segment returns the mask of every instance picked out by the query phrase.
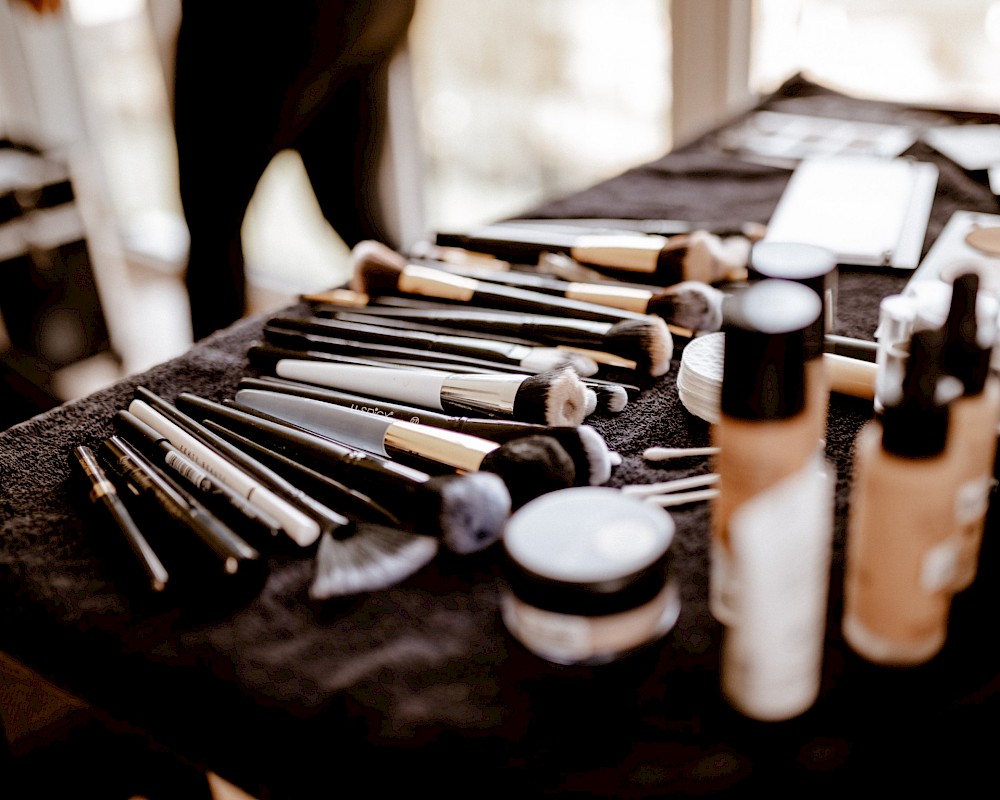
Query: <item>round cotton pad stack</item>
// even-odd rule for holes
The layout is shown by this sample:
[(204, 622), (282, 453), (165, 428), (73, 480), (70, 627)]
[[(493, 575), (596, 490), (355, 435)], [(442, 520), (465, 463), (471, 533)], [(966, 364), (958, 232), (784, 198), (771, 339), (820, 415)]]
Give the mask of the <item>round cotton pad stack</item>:
[(683, 405), (693, 414), (711, 423), (719, 422), (720, 397), (723, 374), (724, 346), (725, 333), (721, 332), (713, 332), (695, 338), (686, 345), (683, 351), (677, 377), (678, 395)]

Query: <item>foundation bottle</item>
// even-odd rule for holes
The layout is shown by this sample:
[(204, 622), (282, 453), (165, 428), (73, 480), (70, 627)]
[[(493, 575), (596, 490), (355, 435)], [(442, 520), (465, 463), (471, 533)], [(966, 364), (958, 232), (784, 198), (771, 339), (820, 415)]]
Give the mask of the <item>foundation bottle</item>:
[(720, 492), (713, 507), (712, 571), (710, 575), (710, 599), (713, 613), (724, 625), (720, 668), (722, 693), (739, 712), (759, 720), (781, 720), (800, 714), (813, 703), (819, 691), (826, 614), (833, 519), (832, 483), (815, 422), (806, 401), (807, 338), (821, 312), (821, 300), (813, 290), (794, 282), (766, 278), (733, 295), (725, 311), (725, 347), (720, 419), (713, 429), (719, 451), (716, 462)]
[(947, 448), (955, 450), (954, 457), (960, 469), (955, 509), (960, 532), (954, 589), (960, 591), (970, 586), (976, 576), (985, 521), (994, 480), (994, 467), (997, 451), (997, 429), (1000, 424), (1000, 381), (990, 368), (997, 328), (997, 305), (994, 298), (979, 294), (979, 275), (971, 271), (958, 276), (953, 283), (950, 309), (944, 327), (945, 336), (942, 369), (962, 382), (962, 394), (952, 402)]
[(725, 625), (731, 620), (731, 609), (729, 521), (734, 509), (803, 468), (822, 445), (814, 420), (806, 407), (805, 341), (808, 329), (821, 314), (821, 302), (813, 290), (789, 281), (767, 279), (753, 282), (726, 297), (723, 304), (724, 355), (719, 420), (711, 429), (713, 444), (720, 449), (714, 461), (719, 478), (719, 494), (713, 502), (711, 513), (711, 560), (709, 599), (711, 613)]
[(836, 256), (832, 251), (822, 247), (805, 243), (774, 241), (762, 241), (754, 244), (749, 261), (748, 280), (777, 279), (793, 281), (812, 289), (821, 300), (822, 313), (804, 332), (806, 405), (807, 412), (817, 429), (817, 438), (825, 439), (831, 381), (831, 371), (838, 370), (839, 362), (824, 359), (824, 335), (832, 331), (835, 323), (838, 276)]
[(942, 330), (922, 330), (912, 335), (903, 379), (895, 396), (886, 396), (883, 414), (862, 427), (855, 442), (854, 469), (848, 514), (846, 566), (842, 628), (846, 641), (855, 652), (873, 663), (900, 666), (919, 665), (938, 653), (946, 639), (960, 541), (955, 509), (960, 471), (955, 448), (948, 447), (950, 403), (961, 390), (956, 380), (940, 371), (944, 337)]

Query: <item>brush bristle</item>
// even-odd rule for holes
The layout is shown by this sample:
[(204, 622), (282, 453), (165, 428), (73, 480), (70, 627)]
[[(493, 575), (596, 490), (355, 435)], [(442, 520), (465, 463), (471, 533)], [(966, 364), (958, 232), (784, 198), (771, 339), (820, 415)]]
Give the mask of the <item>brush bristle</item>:
[(588, 481), (589, 485), (603, 485), (611, 476), (611, 457), (606, 441), (602, 435), (590, 425), (582, 425), (578, 427), (580, 444), (589, 466), (589, 474)]
[(685, 281), (668, 288), (652, 297), (648, 305), (650, 312), (662, 317), (666, 322), (695, 331), (715, 332), (721, 329), (723, 319), (722, 312), (723, 291), (699, 281)]
[(511, 495), (512, 507), (516, 509), (538, 496), (558, 489), (567, 488), (576, 484), (576, 466), (570, 455), (557, 439), (545, 434), (536, 434), (515, 439), (505, 443), (485, 457), (480, 468), (498, 475), (503, 479)]
[(597, 362), (591, 357), (581, 354), (567, 351), (556, 348), (536, 347), (530, 355), (521, 363), (521, 367), (530, 372), (535, 373), (543, 372), (565, 368), (571, 369), (579, 375), (584, 376), (590, 376), (596, 374), (599, 368)]
[(607, 342), (614, 345), (616, 353), (630, 358), (635, 361), (651, 375), (657, 377), (664, 375), (669, 371), (673, 354), (673, 337), (662, 317), (649, 315), (648, 319), (636, 320), (624, 320), (613, 325), (605, 337)]
[(499, 540), (505, 523), (512, 510), (512, 502), (509, 490), (501, 477), (490, 472), (473, 472), (432, 477), (424, 486), (423, 499), (426, 504), (423, 513), (429, 522), (435, 520), (445, 546), (452, 551), (463, 554), (479, 551)]
[(342, 538), (325, 532), (321, 538), (316, 554), (314, 578), (309, 590), (310, 598), (318, 600), (385, 589), (398, 583), (416, 572), (432, 560), (438, 551), (439, 543), (435, 538), (370, 523), (361, 523), (349, 536)]
[(405, 258), (388, 246), (374, 240), (362, 240), (352, 249), (349, 264), (351, 271), (350, 287), (353, 291), (365, 294), (371, 297), (381, 294), (395, 294), (400, 274), (407, 264)]
[(541, 373), (530, 376), (523, 381), (518, 389), (514, 402), (514, 415), (520, 420), (558, 426), (580, 424), (587, 415), (588, 388), (572, 370), (565, 368), (560, 370)]
[(628, 402), (628, 392), (624, 387), (616, 385), (603, 385), (593, 387), (598, 402), (598, 406), (601, 410), (613, 413), (619, 413), (625, 408)]

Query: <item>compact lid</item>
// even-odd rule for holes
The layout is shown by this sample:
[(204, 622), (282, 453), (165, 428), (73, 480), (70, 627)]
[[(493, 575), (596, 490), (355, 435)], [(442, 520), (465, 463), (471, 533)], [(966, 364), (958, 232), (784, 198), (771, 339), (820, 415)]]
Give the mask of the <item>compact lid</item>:
[(763, 420), (788, 418), (802, 411), (805, 400), (805, 375), (804, 362), (809, 355), (806, 343), (822, 313), (822, 304), (818, 295), (806, 286), (787, 280), (763, 279), (728, 294), (723, 303), (723, 327), (725, 339), (721, 408), (724, 415), (742, 419)]

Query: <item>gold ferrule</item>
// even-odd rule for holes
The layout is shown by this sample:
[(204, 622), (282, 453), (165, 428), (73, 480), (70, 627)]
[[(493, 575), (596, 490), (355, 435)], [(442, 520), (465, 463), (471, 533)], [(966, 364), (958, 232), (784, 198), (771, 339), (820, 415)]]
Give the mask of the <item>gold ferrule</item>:
[(431, 459), (458, 469), (468, 471), (477, 471), (487, 455), (497, 449), (500, 444), (465, 434), (434, 428), (424, 425), (400, 421), (391, 425), (384, 438), (385, 445), (413, 455)]
[(397, 283), (398, 289), (404, 293), (421, 295), (466, 302), (473, 299), (478, 282), (472, 279), (417, 265), (407, 265), (401, 274)]
[(603, 286), (599, 285), (575, 282), (570, 284), (565, 293), (566, 298), (622, 309), (638, 313), (646, 313), (648, 305), (652, 292), (628, 287)]
[(570, 255), (577, 260), (585, 263), (632, 271), (647, 273), (655, 273), (661, 249), (668, 243), (665, 237), (650, 235), (618, 235), (580, 236), (572, 247)]

